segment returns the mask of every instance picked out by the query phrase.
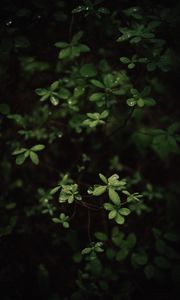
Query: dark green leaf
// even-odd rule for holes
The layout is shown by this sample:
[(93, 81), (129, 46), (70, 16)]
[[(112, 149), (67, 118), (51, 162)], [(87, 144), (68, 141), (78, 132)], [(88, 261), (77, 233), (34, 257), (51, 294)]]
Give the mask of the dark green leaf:
[(36, 165), (40, 164), (39, 163), (39, 159), (38, 156), (35, 152), (31, 151), (30, 152), (30, 157), (32, 162)]

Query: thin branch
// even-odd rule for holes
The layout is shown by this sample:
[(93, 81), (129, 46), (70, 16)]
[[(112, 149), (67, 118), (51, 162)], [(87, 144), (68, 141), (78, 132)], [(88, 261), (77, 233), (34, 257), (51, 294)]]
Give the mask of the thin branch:
[(125, 128), (128, 122), (131, 118), (135, 109), (135, 106), (133, 107), (132, 108), (127, 116), (124, 121), (122, 125), (119, 126), (109, 134), (108, 133), (107, 137), (111, 136), (115, 134), (121, 129)]
[(68, 219), (71, 220), (72, 220), (76, 214), (76, 207), (77, 209), (76, 202), (74, 208), (74, 209), (72, 214), (70, 218)]
[(90, 211), (88, 208), (88, 236), (90, 243), (92, 242), (90, 228), (91, 224), (91, 220)]
[(69, 43), (71, 41), (72, 35), (72, 31), (74, 23), (74, 15), (73, 13), (71, 19), (70, 23), (68, 36), (69, 38)]

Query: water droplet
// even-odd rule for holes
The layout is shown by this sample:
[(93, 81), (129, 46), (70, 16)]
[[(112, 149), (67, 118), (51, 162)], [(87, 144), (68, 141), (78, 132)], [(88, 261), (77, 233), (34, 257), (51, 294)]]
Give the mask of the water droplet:
[(36, 15), (35, 14), (34, 19), (41, 19), (43, 17), (40, 15)]
[(68, 104), (71, 105), (73, 104), (73, 101), (72, 100), (68, 100)]
[(9, 21), (6, 21), (5, 25), (6, 23), (6, 26), (10, 26), (13, 22), (12, 20), (7, 20)]
[(63, 135), (62, 131), (61, 133), (60, 131), (57, 136), (59, 137), (57, 138), (61, 138)]

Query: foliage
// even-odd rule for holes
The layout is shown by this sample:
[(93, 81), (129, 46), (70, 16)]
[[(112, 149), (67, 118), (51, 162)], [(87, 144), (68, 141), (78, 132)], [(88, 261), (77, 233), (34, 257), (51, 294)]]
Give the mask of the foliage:
[[(109, 2), (101, 0), (59, 1), (50, 2), (38, 0), (21, 4), (17, 1), (2, 1), (0, 73), (1, 83), (0, 124), (2, 188), (0, 197), (1, 223), (0, 231), (1, 263), (0, 278), (2, 299), (23, 299), (42, 298), (50, 300), (67, 299), (144, 299), (176, 299), (180, 281), (180, 256), (178, 250), (180, 222), (178, 213), (179, 205), (179, 158), (180, 126), (178, 108), (179, 87), (178, 74), (180, 62), (178, 55), (179, 47), (178, 32), (180, 4), (174, 1), (172, 7), (164, 2), (142, 1), (133, 4), (129, 0)], [(59, 278), (63, 278), (63, 284), (59, 284)]]

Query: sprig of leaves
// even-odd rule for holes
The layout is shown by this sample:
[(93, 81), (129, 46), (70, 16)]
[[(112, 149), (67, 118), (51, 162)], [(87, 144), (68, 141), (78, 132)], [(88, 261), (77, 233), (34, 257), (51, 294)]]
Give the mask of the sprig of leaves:
[(84, 120), (82, 124), (83, 126), (93, 128), (99, 126), (97, 125), (101, 125), (105, 124), (104, 118), (105, 120), (108, 116), (109, 112), (106, 110), (105, 110), (101, 113), (96, 112), (94, 113), (87, 113), (88, 118)]
[(23, 148), (17, 149), (13, 151), (12, 155), (16, 155), (16, 164), (18, 165), (22, 165), (28, 157), (29, 157), (34, 164), (37, 165), (39, 164), (39, 157), (37, 153), (35, 153), (42, 150), (46, 147), (45, 146), (41, 144), (37, 144), (29, 149), (27, 148)]
[(68, 229), (70, 225), (69, 224), (69, 216), (65, 215), (64, 213), (60, 213), (59, 218), (52, 218), (52, 221), (57, 224), (62, 224), (63, 227), (67, 229)]
[(81, 254), (87, 256), (87, 259), (92, 261), (92, 260), (96, 259), (97, 255), (97, 253), (101, 253), (105, 250), (101, 247), (103, 246), (103, 242), (95, 242), (97, 243), (91, 242), (93, 243), (90, 243), (89, 247), (84, 248), (81, 252)]
[(81, 39), (83, 35), (83, 31), (79, 31), (73, 36), (71, 41), (70, 43), (64, 42), (59, 42), (55, 43), (55, 45), (56, 47), (61, 49), (58, 56), (60, 58), (58, 59), (67, 60), (71, 60), (80, 56), (81, 53), (85, 53), (90, 51), (90, 48), (86, 45), (82, 43), (80, 43), (80, 39)]

